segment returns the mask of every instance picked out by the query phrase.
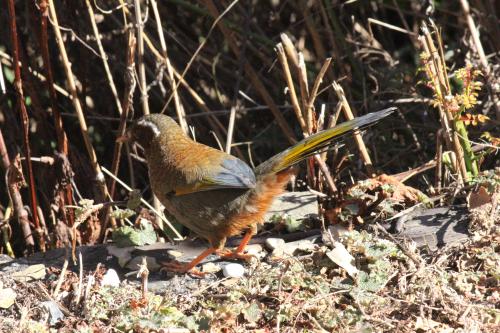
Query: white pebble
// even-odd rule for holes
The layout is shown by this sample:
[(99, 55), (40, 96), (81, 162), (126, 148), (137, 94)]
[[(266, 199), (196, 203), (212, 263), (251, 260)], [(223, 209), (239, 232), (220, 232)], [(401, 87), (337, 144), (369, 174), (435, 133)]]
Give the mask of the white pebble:
[(267, 238), (265, 241), (265, 245), (270, 251), (274, 250), (278, 248), (283, 248), (284, 244), (285, 246), (285, 242), (283, 239), (279, 238)]
[(114, 269), (108, 269), (108, 270), (103, 277), (102, 282), (101, 280), (101, 285), (104, 286), (118, 287), (120, 284), (120, 280), (117, 273)]
[(236, 263), (229, 263), (223, 267), (223, 274), (225, 277), (238, 278), (239, 278), (243, 276), (245, 271), (244, 267), (240, 264)]

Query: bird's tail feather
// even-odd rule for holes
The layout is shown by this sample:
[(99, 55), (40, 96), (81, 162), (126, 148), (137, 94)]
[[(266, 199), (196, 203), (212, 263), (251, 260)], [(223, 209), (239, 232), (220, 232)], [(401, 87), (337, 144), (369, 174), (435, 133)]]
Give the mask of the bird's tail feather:
[(371, 113), (361, 116), (340, 124), (332, 128), (322, 131), (302, 140), (298, 143), (282, 152), (272, 157), (258, 166), (255, 170), (256, 175), (263, 174), (267, 174), (271, 172), (277, 173), (315, 154), (329, 149), (333, 144), (333, 140), (350, 133), (357, 129), (366, 127), (389, 115), (396, 110), (395, 106), (381, 111)]

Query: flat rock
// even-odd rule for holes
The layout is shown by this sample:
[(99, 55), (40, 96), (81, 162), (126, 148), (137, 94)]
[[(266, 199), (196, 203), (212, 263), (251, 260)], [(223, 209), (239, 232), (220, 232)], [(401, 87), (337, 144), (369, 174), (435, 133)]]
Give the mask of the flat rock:
[(465, 205), (460, 206), (456, 206), (426, 209), (421, 207), (401, 217), (394, 223), (389, 231), (395, 232), (399, 232), (398, 236), (406, 237), (411, 239), (416, 242), (418, 246), (427, 246), (431, 249), (434, 250), (445, 245), (461, 242), (469, 238), (468, 229), (469, 219), (469, 214)]
[(12, 279), (16, 281), (23, 282), (27, 282), (35, 280), (44, 279), (46, 274), (45, 265), (41, 264), (36, 264), (27, 267), (24, 269), (18, 271), (11, 274)]
[(49, 325), (53, 326), (54, 325), (64, 318), (64, 315), (57, 304), (53, 301), (45, 301), (39, 304), (42, 311), (46, 313), (46, 315), (48, 318)]
[(318, 212), (317, 195), (307, 191), (301, 192), (286, 192), (276, 198), (265, 216), (265, 220), (268, 221), (276, 214), (281, 215), (288, 214), (292, 219), (298, 220), (310, 218), (319, 218)]
[(6, 309), (13, 305), (15, 301), (17, 293), (11, 288), (6, 288), (4, 289), (0, 289), (0, 308)]

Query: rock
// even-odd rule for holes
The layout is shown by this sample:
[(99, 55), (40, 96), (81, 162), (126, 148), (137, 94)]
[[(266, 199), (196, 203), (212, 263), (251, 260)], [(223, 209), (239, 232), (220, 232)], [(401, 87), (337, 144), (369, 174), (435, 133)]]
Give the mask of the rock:
[(271, 260), (275, 260), (283, 258), (285, 254), (284, 249), (283, 247), (281, 247), (274, 249), (271, 253), (270, 258)]
[(167, 250), (167, 255), (171, 257), (171, 259), (176, 259), (182, 257), (183, 253), (179, 251), (173, 250)]
[(103, 277), (101, 281), (101, 286), (105, 286), (118, 287), (120, 284), (120, 280), (117, 273), (114, 269), (108, 269), (108, 270)]
[(263, 251), (262, 245), (258, 244), (250, 244), (245, 247), (246, 253), (251, 255), (253, 256), (257, 256), (262, 253), (262, 249)]
[(245, 271), (244, 267), (240, 264), (236, 263), (229, 263), (223, 267), (223, 274), (225, 277), (238, 278), (239, 278), (243, 276)]
[(49, 325), (52, 326), (56, 324), (65, 317), (64, 316), (64, 315), (57, 304), (53, 301), (47, 301), (40, 303), (40, 307), (44, 313), (45, 313), (48, 318)]
[(285, 242), (283, 239), (279, 238), (267, 238), (265, 241), (265, 245), (268, 249), (272, 251), (279, 248), (283, 248), (284, 244), (285, 246)]
[[(142, 255), (134, 255), (134, 251), (138, 249), (135, 247), (128, 247), (122, 248), (112, 245), (108, 246), (107, 250), (109, 254), (117, 258), (118, 262), (121, 267), (129, 269), (133, 271), (137, 270), (139, 266), (142, 262)], [(151, 272), (158, 271), (161, 267), (161, 266), (154, 257), (146, 256), (148, 268)]]
[(5, 309), (6, 309), (13, 305), (15, 301), (16, 297), (16, 292), (11, 288), (0, 289), (0, 308)]
[(311, 237), (296, 241), (292, 242), (285, 243), (284, 247), (283, 248), (284, 253), (291, 255), (292, 255), (298, 250), (306, 252), (313, 252), (316, 247), (317, 246), (313, 243), (319, 238), (316, 236), (312, 236), (314, 237)]
[(108, 254), (113, 256), (117, 258), (118, 262), (121, 267), (126, 267), (132, 258), (132, 254), (131, 254), (134, 249), (134, 247), (126, 247), (124, 248), (118, 247), (114, 245), (109, 245), (107, 249)]
[(0, 264), (3, 264), (8, 263), (14, 260), (14, 259), (9, 256), (5, 254), (0, 254)]
[(428, 246), (431, 250), (435, 250), (445, 245), (455, 244), (463, 242), (469, 238), (468, 229), (470, 218), (469, 213), (465, 205), (459, 206), (444, 207), (428, 209), (424, 207), (420, 207), (398, 218), (395, 224), (392, 225), (388, 232), (397, 232), (399, 237), (406, 237), (411, 239), (419, 246)]
[(317, 195), (304, 190), (303, 192), (286, 192), (276, 198), (265, 216), (265, 220), (268, 221), (275, 215), (279, 215), (281, 216), (286, 214), (295, 220), (299, 220), (309, 218), (319, 218), (318, 212)]
[(211, 262), (207, 263), (202, 265), (202, 272), (207, 273), (215, 273), (221, 270), (220, 266), (217, 265)]
[(16, 272), (12, 273), (11, 277), (16, 281), (21, 282), (27, 282), (31, 281), (45, 278), (46, 273), (45, 269), (45, 265), (41, 264), (35, 264), (37, 265), (33, 265), (29, 266), (23, 270)]
[[(158, 263), (157, 259), (152, 257), (146, 256), (146, 260), (148, 269), (150, 272), (154, 272), (159, 271), (162, 266)], [(130, 261), (126, 264), (125, 268), (135, 271), (139, 269), (139, 265), (141, 265), (143, 256), (136, 256), (129, 260)]]

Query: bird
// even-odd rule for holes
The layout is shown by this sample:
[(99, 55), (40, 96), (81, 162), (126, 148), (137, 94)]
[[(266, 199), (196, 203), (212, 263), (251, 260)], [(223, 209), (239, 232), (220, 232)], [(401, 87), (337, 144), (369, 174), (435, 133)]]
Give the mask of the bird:
[[(372, 124), (391, 114), (395, 108), (389, 108), (361, 116), (309, 136), (292, 146), (270, 158), (253, 169), (241, 159), (193, 140), (185, 134), (179, 125), (169, 116), (157, 113), (149, 114), (135, 120), (118, 141), (136, 143), (142, 146), (148, 167), (149, 177), (152, 190), (171, 216), (199, 236), (206, 239), (210, 246), (189, 263), (172, 262), (165, 264), (165, 268), (169, 271), (202, 275), (195, 267), (208, 256), (214, 253), (226, 258), (249, 259), (250, 256), (244, 253), (245, 247), (257, 230), (257, 225), (264, 222), (264, 217), (275, 197), (283, 193), (288, 182), (297, 172), (297, 163), (331, 147), (335, 139)], [(244, 236), (236, 250), (226, 250), (224, 246), (228, 237), (242, 234), (244, 231)]]

